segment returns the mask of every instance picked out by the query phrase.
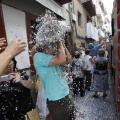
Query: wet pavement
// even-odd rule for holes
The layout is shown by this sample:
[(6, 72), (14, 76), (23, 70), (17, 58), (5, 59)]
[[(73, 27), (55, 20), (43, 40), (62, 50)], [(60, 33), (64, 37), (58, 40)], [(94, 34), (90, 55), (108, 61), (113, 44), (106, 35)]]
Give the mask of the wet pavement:
[(74, 96), (75, 105), (77, 109), (77, 116), (76, 120), (117, 120), (117, 115), (115, 101), (114, 89), (112, 80), (110, 78), (109, 80), (109, 87), (108, 96), (105, 98), (102, 97), (102, 93), (99, 93), (99, 98), (94, 98), (92, 97), (93, 93), (93, 91), (87, 91), (86, 89), (86, 94), (84, 97), (80, 97), (78, 94), (75, 98)]

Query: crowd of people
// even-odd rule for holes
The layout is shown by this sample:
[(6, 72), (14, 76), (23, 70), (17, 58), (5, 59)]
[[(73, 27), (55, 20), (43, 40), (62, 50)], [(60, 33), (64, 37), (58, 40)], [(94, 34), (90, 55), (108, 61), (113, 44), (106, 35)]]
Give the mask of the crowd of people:
[[(107, 95), (107, 90), (109, 89), (108, 78), (108, 70), (112, 69), (111, 68), (110, 59), (109, 51), (106, 50), (106, 44), (109, 44), (103, 40), (100, 42), (101, 43), (94, 46), (93, 43), (89, 43), (87, 48), (85, 50), (84, 46), (81, 53), (81, 49), (77, 48), (77, 51), (75, 51), (74, 57), (71, 65), (72, 69), (73, 85), (72, 87), (74, 95), (77, 95), (75, 94), (80, 93), (81, 96), (84, 96), (85, 94), (85, 89), (87, 89), (89, 91), (94, 91), (93, 97), (99, 97), (98, 92), (103, 92), (103, 97), (106, 97)], [(82, 54), (84, 54), (84, 58), (82, 55)], [(82, 56), (82, 58), (80, 57)], [(75, 71), (74, 69), (75, 67)], [(83, 52), (84, 50), (84, 53)]]
[[(43, 116), (40, 112), (40, 114), (43, 118), (40, 120), (45, 120), (48, 113), (52, 115), (53, 120), (75, 120), (76, 111), (73, 99), (78, 93), (83, 98), (86, 94), (86, 89), (89, 91), (94, 90), (93, 97), (99, 97), (98, 92), (103, 92), (104, 99), (107, 95), (107, 91), (109, 87), (108, 80), (108, 70), (111, 66), (110, 67), (109, 55), (105, 48), (105, 40), (102, 40), (100, 44), (94, 46), (93, 43), (89, 43), (87, 49), (83, 48), (84, 47), (77, 48), (74, 54), (74, 58), (73, 59), (66, 47), (64, 42), (64, 38), (63, 34), (64, 34), (63, 28), (57, 20), (54, 14), (48, 11), (47, 11), (44, 17), (39, 18), (40, 20), (40, 27), (37, 26), (36, 43), (31, 52), (33, 57), (34, 62), (34, 66), (38, 75), (40, 79), (40, 83), (38, 83), (43, 85), (38, 91), (38, 99), (37, 103), (39, 103), (39, 96), (41, 93), (41, 89), (44, 89), (44, 94), (42, 100), (48, 109), (49, 112)], [(25, 50), (26, 44), (25, 42), (19, 39), (14, 40), (6, 47), (6, 38), (0, 38), (0, 80), (1, 78), (0, 85), (0, 120), (25, 120), (26, 113), (35, 108), (30, 92), (30, 89), (34, 87), (33, 80), (31, 80), (29, 76), (24, 72), (19, 71), (16, 66), (17, 62), (14, 57), (20, 53)], [(8, 80), (2, 81), (2, 76), (9, 75)], [(41, 105), (37, 106), (39, 112), (44, 111), (41, 110), (40, 106)], [(64, 72), (64, 68), (66, 68), (67, 75), (65, 76)]]

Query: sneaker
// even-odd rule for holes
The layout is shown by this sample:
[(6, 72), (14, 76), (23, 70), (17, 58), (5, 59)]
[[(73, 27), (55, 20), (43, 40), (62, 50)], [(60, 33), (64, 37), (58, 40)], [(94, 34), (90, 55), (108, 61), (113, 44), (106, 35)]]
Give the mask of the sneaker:
[(95, 93), (92, 97), (96, 98), (100, 97), (96, 94)]
[(107, 94), (103, 94), (103, 98), (107, 97)]

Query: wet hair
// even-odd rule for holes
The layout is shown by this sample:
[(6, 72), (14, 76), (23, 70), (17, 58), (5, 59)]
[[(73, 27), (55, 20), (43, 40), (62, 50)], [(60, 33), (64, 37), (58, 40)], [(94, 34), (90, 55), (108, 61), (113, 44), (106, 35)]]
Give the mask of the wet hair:
[(16, 65), (17, 67), (17, 62), (15, 58), (12, 59), (12, 60), (14, 64), (13, 69), (14, 73), (17, 69)]
[(90, 49), (86, 49), (85, 52), (86, 56), (87, 55), (91, 52)]
[(101, 49), (97, 51), (99, 52), (98, 53), (99, 57), (104, 57), (105, 53), (105, 50)]
[(76, 58), (80, 58), (80, 52), (79, 51), (75, 51), (74, 56)]

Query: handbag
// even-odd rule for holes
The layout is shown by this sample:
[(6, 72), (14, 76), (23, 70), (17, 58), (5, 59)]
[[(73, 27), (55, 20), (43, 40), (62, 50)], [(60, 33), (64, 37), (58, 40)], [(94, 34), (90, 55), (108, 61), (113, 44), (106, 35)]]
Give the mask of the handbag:
[(26, 113), (25, 118), (25, 120), (40, 120), (38, 111), (36, 110), (38, 109), (34, 109)]

